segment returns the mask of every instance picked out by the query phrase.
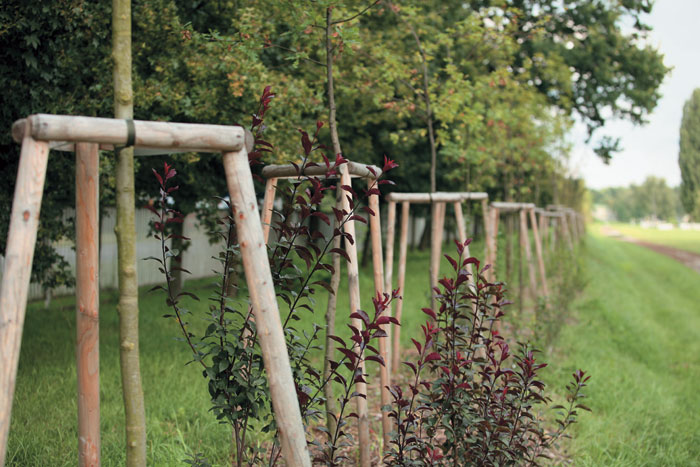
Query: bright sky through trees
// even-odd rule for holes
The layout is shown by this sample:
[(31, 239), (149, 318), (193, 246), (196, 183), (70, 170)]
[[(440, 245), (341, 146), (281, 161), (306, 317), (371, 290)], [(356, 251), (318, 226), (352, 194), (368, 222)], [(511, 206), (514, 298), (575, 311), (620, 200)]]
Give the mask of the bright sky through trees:
[(599, 134), (621, 137), (622, 151), (614, 155), (610, 165), (605, 165), (584, 142), (586, 135), (584, 125), (577, 125), (573, 135), (574, 148), (570, 164), (573, 173), (584, 177), (588, 187), (597, 189), (612, 186), (626, 186), (632, 183), (641, 184), (649, 174), (665, 178), (670, 186), (677, 186), (680, 182), (680, 173), (678, 165), (679, 133), (683, 105), (696, 87), (700, 87), (700, 64), (697, 46), (700, 41), (700, 32), (696, 23), (700, 13), (700, 0), (656, 0), (652, 13), (644, 19), (652, 28), (648, 41), (665, 55), (665, 65), (673, 68), (660, 89), (662, 97), (655, 111), (648, 117), (648, 125), (637, 127), (627, 122), (610, 122)]

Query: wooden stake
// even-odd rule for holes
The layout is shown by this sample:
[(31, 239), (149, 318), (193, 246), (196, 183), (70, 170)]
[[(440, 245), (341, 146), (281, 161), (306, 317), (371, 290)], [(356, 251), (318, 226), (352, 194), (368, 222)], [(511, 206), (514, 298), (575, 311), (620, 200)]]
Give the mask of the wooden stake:
[[(392, 293), (393, 287), (393, 273), (394, 251), (395, 230), (396, 216), (396, 202), (389, 202), (387, 209), (387, 225), (386, 232), (387, 232), (385, 253), (384, 284), (384, 289), (386, 293)], [(393, 362), (391, 345), (388, 345), (388, 359), (384, 362), (387, 366), (390, 379), (392, 374), (392, 362)], [(387, 342), (392, 343), (393, 328), (389, 325), (386, 330), (388, 335)], [(391, 303), (387, 311), (389, 316), (392, 316), (392, 307)]]
[(570, 231), (568, 222), (567, 217), (568, 216), (564, 215), (560, 218), (561, 220), (563, 235), (564, 235), (566, 239), (567, 245), (570, 251), (573, 251), (573, 243), (572, 236)]
[(100, 403), (99, 380), (99, 232), (98, 224), (99, 220), (99, 160), (98, 143), (77, 143), (76, 148), (76, 326), (77, 330), (76, 361), (78, 393), (78, 404), (79, 466), (100, 466)]
[[(459, 241), (463, 244), (466, 242), (467, 238), (466, 230), (464, 220), (461, 203), (456, 201), (453, 206), (454, 206), (455, 218), (457, 225)], [(468, 263), (466, 269), (469, 274), (468, 282), (472, 290), (476, 292), (475, 285), (475, 280), (472, 273), (472, 265)], [(468, 244), (464, 249), (465, 258), (471, 256)], [(474, 308), (477, 304), (473, 303)]]
[(539, 229), (541, 244), (542, 251), (546, 250), (548, 243), (549, 239), (548, 230), (548, 226), (549, 222), (548, 222), (546, 217), (540, 213), (538, 218), (539, 222)]
[(279, 430), (279, 436), (283, 456), (288, 466), (311, 466), (300, 410), (290, 365), (271, 273), (246, 149), (240, 151), (224, 153), (223, 159), (226, 178), (231, 200), (234, 209), (236, 226), (245, 273), (255, 317), (265, 367), (268, 379), (275, 419)]
[(431, 309), (437, 311), (437, 304), (434, 290), (438, 285), (439, 271), (441, 251), (443, 236), (444, 225), (445, 203), (440, 202), (432, 204), (431, 241), (430, 270), (430, 281)]
[(484, 243), (484, 260), (485, 264), (492, 264), (491, 255), (492, 255), (490, 247), (490, 228), (491, 230), (488, 202), (488, 198), (481, 201), (483, 221)]
[[(402, 297), (396, 304), (396, 318), (401, 324), (402, 313), (405, 291), (404, 289), (408, 243), (408, 233), (410, 202), (402, 202), (401, 226), (399, 252), (398, 275), (398, 282), (397, 287)], [(397, 326), (393, 335), (392, 370), (395, 374), (399, 371), (400, 359), (400, 337), (401, 327)]]
[(491, 262), (492, 266), (491, 269), (490, 280), (492, 281), (496, 280), (497, 259), (498, 245), (499, 216), (499, 209), (491, 206), (490, 210), (491, 216), (490, 229), (491, 247)]
[(265, 243), (268, 243), (271, 226), (273, 212), (273, 208), (276, 194), (277, 178), (269, 178), (266, 182), (264, 198), (261, 216), (262, 216), (262, 226)]
[[(521, 244), (524, 249), (527, 263), (530, 288), (530, 293), (534, 301), (537, 297), (537, 291), (535, 269), (532, 253), (529, 235), (528, 234), (527, 210), (523, 209), (519, 211), (520, 221), (520, 232)], [(536, 226), (532, 227), (536, 229)]]
[[(379, 194), (370, 194), (368, 202), (369, 208), (374, 212), (374, 216), (369, 215), (369, 225), (371, 238), (373, 271), (375, 296), (382, 298), (384, 291), (384, 279), (383, 262), (379, 198)], [(383, 407), (391, 404), (391, 395), (388, 388), (391, 386), (387, 364), (389, 360), (388, 348), (390, 341), (388, 337), (379, 338), (379, 352), (385, 364), (379, 366), (380, 374), (380, 383), (381, 405)], [(390, 445), (390, 434), (393, 429), (393, 425), (388, 413), (390, 412), (381, 410), (382, 420), (383, 442), (384, 451), (388, 449)], [(376, 180), (372, 179), (368, 179), (368, 189), (378, 189)], [(379, 329), (387, 330), (388, 325), (382, 325)]]
[[(534, 240), (538, 266), (540, 277), (540, 282), (542, 286), (542, 292), (545, 298), (549, 297), (549, 293), (543, 256), (543, 248), (539, 229), (537, 224), (537, 220), (533, 209), (528, 210), (530, 222), (532, 226)], [(544, 219), (540, 216), (540, 220)]]
[(11, 410), (15, 386), (16, 378), (32, 263), (36, 240), (41, 203), (48, 159), (48, 143), (36, 141), (29, 136), (30, 129), (26, 127), (23, 139), (5, 252), (5, 262), (0, 293), (0, 465), (4, 464), (10, 424)]
[[(371, 463), (370, 452), (370, 441), (366, 383), (358, 382), (356, 386), (356, 392), (363, 395), (355, 398), (357, 406), (358, 424), (358, 442), (360, 454), (360, 466), (369, 467)], [(354, 313), (361, 308), (357, 249), (356, 242), (350, 242), (346, 237), (345, 242), (345, 249), (350, 259), (347, 265), (348, 277), (348, 286), (350, 306), (350, 312)], [(351, 178), (348, 168), (343, 164), (340, 169), (341, 173), (341, 184), (351, 186)], [(344, 231), (356, 240), (355, 224), (352, 220), (344, 223)], [(351, 194), (345, 191), (341, 197), (343, 209), (347, 212), (351, 211), (350, 204)], [(351, 322), (358, 330), (363, 330), (363, 321), (358, 318), (353, 318)], [(365, 369), (363, 365), (362, 370), (364, 374)]]

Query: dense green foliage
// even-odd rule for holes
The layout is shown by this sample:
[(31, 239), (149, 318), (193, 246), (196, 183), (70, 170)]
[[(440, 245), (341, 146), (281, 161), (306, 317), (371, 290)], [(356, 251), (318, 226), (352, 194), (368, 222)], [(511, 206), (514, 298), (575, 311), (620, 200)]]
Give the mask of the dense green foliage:
[(700, 88), (695, 90), (684, 106), (680, 132), (680, 141), (679, 162), (682, 180), (680, 188), (681, 198), (685, 210), (696, 220), (700, 220)]
[(663, 178), (650, 176), (640, 185), (633, 184), (628, 187), (614, 187), (597, 190), (592, 190), (592, 203), (605, 206), (610, 209), (614, 216), (615, 220), (623, 222), (638, 221), (644, 219), (652, 219), (663, 220), (676, 223), (683, 212), (678, 189), (669, 187)]
[[(340, 143), (348, 159), (379, 164), (384, 153), (400, 163), (394, 178), (402, 191), (429, 190), (430, 149), (428, 116), (432, 122), (437, 160), (437, 186), (442, 190), (486, 190), (495, 198), (551, 203), (564, 201), (561, 194), (578, 192), (579, 183), (564, 176), (569, 146), (564, 139), (573, 115), (579, 115), (592, 131), (603, 125), (608, 114), (638, 122), (656, 105), (659, 85), (666, 71), (659, 53), (641, 44), (648, 29), (639, 19), (651, 6), (643, 0), (608, 3), (590, 0), (560, 2), (511, 0), (431, 1), (257, 1), (187, 2), (180, 0), (133, 1), (134, 114), (136, 118), (219, 123), (245, 123), (256, 108), (257, 96), (266, 85), (272, 85), (278, 97), (268, 119), (267, 137), (276, 146), (265, 162), (297, 158), (294, 142), (297, 127), (309, 127), (325, 114), (325, 11), (333, 6), (332, 41)], [(14, 119), (36, 112), (111, 115), (111, 102), (108, 5), (80, 0), (25, 2), (11, 0), (0, 13), (0, 83), (10, 92), (0, 113), (0, 126), (8, 129)], [(46, 192), (34, 278), (50, 287), (68, 279), (52, 251), (51, 242), (73, 233), (69, 221), (55, 214), (73, 204), (71, 154), (52, 154)], [(173, 158), (176, 169), (187, 163), (190, 181), (206, 179), (208, 183), (187, 183), (178, 210), (190, 213), (198, 201), (224, 192), (223, 180), (209, 175), (217, 170), (217, 159), (190, 154)], [(0, 141), (4, 170), (1, 196), (8, 206), (12, 195), (18, 148), (4, 131)], [(103, 203), (112, 203), (112, 157), (103, 157)], [(148, 174), (139, 170), (136, 190), (149, 198), (154, 195), (143, 182)], [(7, 215), (0, 217), (0, 242), (5, 238)], [(329, 137), (325, 129), (320, 138), (327, 144)]]

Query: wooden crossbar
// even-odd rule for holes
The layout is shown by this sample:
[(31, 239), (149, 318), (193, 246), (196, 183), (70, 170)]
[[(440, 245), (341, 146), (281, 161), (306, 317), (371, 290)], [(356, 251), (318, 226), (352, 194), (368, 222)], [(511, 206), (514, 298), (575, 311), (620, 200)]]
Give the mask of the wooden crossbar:
[[(251, 151), (253, 142), (252, 135), (240, 126), (233, 126), (133, 120), (133, 145), (136, 151), (145, 155), (152, 154), (162, 154), (164, 149), (177, 152), (235, 152), (245, 148)], [(66, 151), (74, 151), (74, 143), (81, 142), (100, 143), (100, 149), (111, 150), (129, 143), (129, 123), (122, 119), (58, 115), (36, 114), (14, 122), (12, 129), (12, 134), (15, 141), (19, 143), (26, 133), (35, 140), (51, 142), (51, 147)]]
[(452, 202), (450, 203), (472, 200), (479, 200), (488, 199), (488, 194), (484, 192), (445, 192), (423, 193), (408, 193), (392, 192), (386, 196), (386, 200), (390, 202), (409, 202), (415, 204), (427, 204), (439, 202)]
[(507, 202), (492, 202), (491, 205), (493, 207), (499, 209), (499, 211), (515, 211), (532, 209), (536, 208), (535, 204), (531, 203)]
[[(291, 178), (295, 178), (301, 175), (308, 176), (323, 176), (333, 169), (333, 164), (328, 168), (324, 165), (314, 165), (305, 167), (304, 172), (300, 174), (299, 167), (291, 164), (286, 164), (282, 165), (268, 165), (262, 169), (262, 177), (268, 179)], [(357, 177), (375, 179), (379, 178), (382, 174), (382, 170), (375, 166), (350, 161), (341, 165), (338, 169), (345, 167), (352, 178)], [(339, 172), (331, 177), (336, 178), (340, 177)]]

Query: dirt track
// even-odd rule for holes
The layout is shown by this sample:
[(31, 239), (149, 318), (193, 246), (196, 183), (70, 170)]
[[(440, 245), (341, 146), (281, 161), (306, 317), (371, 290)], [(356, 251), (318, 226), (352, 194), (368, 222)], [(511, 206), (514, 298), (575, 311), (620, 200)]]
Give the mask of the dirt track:
[(610, 228), (605, 228), (602, 232), (606, 235), (619, 238), (619, 239), (642, 246), (670, 257), (676, 260), (700, 273), (700, 255), (695, 253), (671, 247), (649, 242), (643, 241), (630, 237), (622, 235), (620, 232)]

